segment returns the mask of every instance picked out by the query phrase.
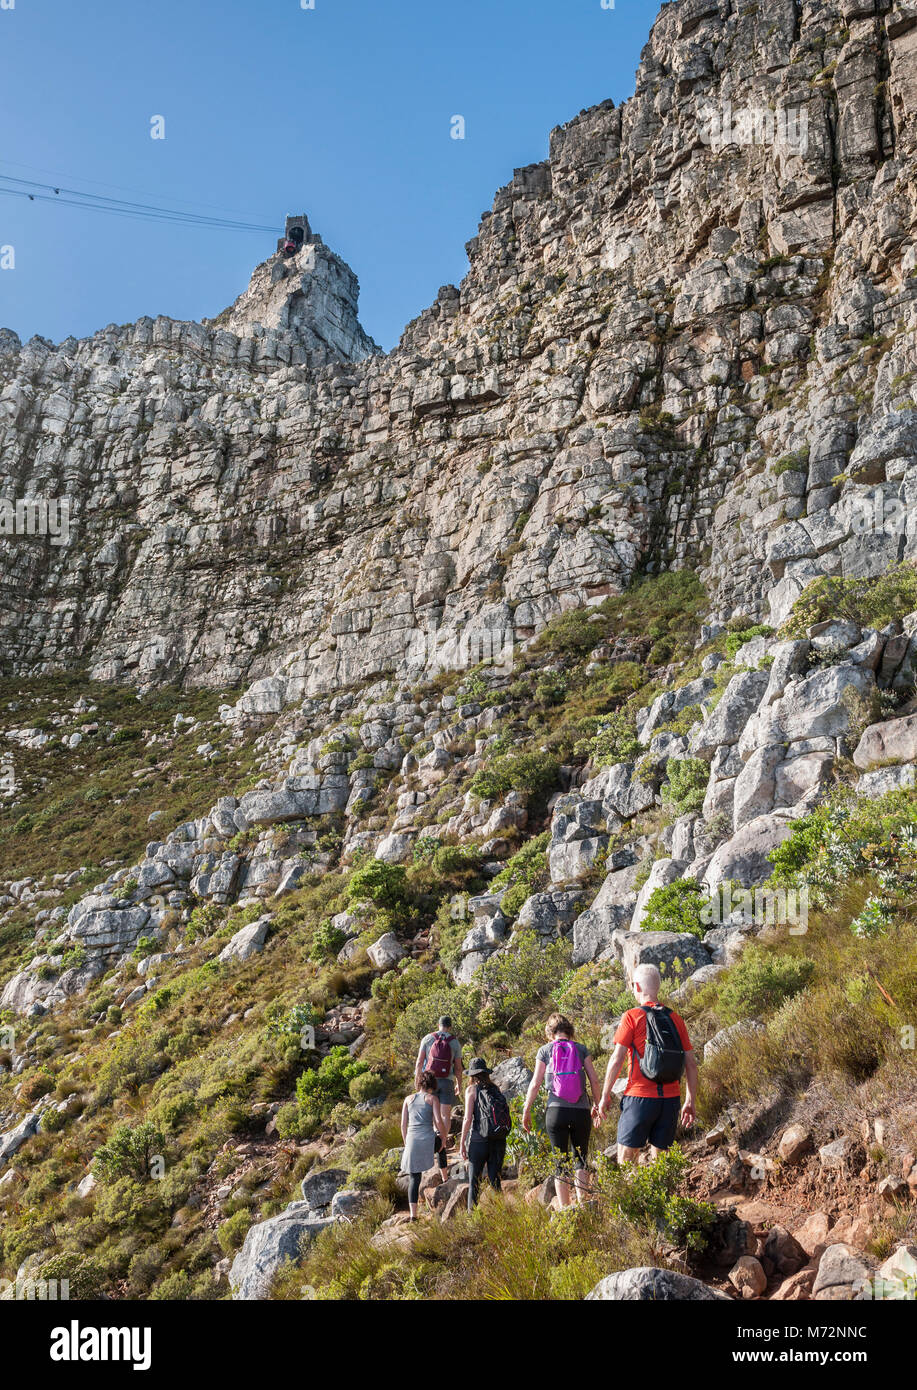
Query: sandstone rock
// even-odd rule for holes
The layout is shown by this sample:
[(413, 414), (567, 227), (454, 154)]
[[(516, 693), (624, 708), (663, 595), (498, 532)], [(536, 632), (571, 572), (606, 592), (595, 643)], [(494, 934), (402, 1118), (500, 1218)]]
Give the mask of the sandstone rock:
[(673, 1271), (649, 1267), (640, 1267), (606, 1276), (586, 1297), (586, 1301), (729, 1301), (726, 1295), (719, 1293), (700, 1281)]
[(330, 1205), (336, 1193), (344, 1187), (348, 1176), (345, 1170), (337, 1169), (328, 1169), (318, 1172), (311, 1172), (301, 1181), (302, 1205), (315, 1215), (323, 1214)]
[(393, 933), (386, 933), (367, 948), (367, 954), (372, 963), (377, 969), (385, 971), (394, 968), (405, 955), (405, 951)]
[(813, 1300), (818, 1301), (849, 1301), (861, 1297), (870, 1276), (870, 1270), (851, 1247), (844, 1244), (835, 1244), (827, 1247), (819, 1261), (818, 1270), (813, 1287)]
[(766, 1031), (763, 1024), (753, 1020), (745, 1020), (719, 1030), (706, 1044), (703, 1052), (704, 1060), (708, 1061), (722, 1052), (728, 1052), (732, 1047), (746, 1039), (762, 1035)]
[(630, 932), (624, 936), (622, 950), (622, 962), (627, 980), (632, 979), (634, 970), (641, 964), (652, 964), (657, 966), (664, 977), (669, 981), (686, 977), (702, 966), (710, 963), (709, 951), (694, 935), (665, 932)]
[(812, 1144), (811, 1134), (804, 1126), (796, 1124), (789, 1127), (782, 1135), (778, 1147), (778, 1154), (782, 1161), (790, 1165), (795, 1164), (804, 1158), (807, 1153), (811, 1150)]
[(815, 1212), (810, 1215), (803, 1224), (794, 1233), (794, 1238), (810, 1259), (817, 1259), (828, 1245), (828, 1235), (832, 1224), (830, 1218), (823, 1212)]
[(865, 772), (887, 764), (913, 763), (917, 758), (917, 715), (911, 715), (870, 726), (865, 730), (853, 755), (856, 766)]
[(817, 1153), (822, 1167), (828, 1170), (836, 1171), (846, 1169), (853, 1161), (857, 1147), (855, 1141), (848, 1136), (844, 1136), (821, 1147)]
[(334, 1223), (314, 1216), (310, 1207), (304, 1203), (294, 1203), (279, 1215), (249, 1228), (242, 1247), (233, 1261), (229, 1277), (233, 1298), (237, 1300), (262, 1300), (268, 1298), (273, 1280), (286, 1261), (299, 1259), (305, 1246), (311, 1243), (319, 1233)]
[(765, 1241), (762, 1255), (764, 1267), (785, 1277), (795, 1274), (807, 1261), (809, 1257), (802, 1245), (790, 1233), (783, 1225), (776, 1225), (769, 1231)]
[(233, 960), (243, 962), (263, 950), (269, 929), (271, 917), (264, 917), (238, 930), (217, 958), (224, 963)]
[(493, 1068), (492, 1079), (510, 1100), (525, 1094), (531, 1081), (532, 1074), (522, 1057), (514, 1057), (502, 1061)]
[(751, 1256), (742, 1256), (730, 1272), (729, 1279), (741, 1297), (746, 1300), (758, 1297), (767, 1289), (767, 1278), (759, 1261)]

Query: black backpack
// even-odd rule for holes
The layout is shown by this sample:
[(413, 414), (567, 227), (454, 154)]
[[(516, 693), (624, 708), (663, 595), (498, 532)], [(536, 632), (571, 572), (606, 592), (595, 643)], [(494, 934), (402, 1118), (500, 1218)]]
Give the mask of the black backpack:
[(478, 1084), (478, 1092), (476, 1100), (478, 1131), (482, 1138), (497, 1137), (506, 1137), (512, 1129), (512, 1119), (508, 1102), (502, 1091), (494, 1083)]
[(647, 1080), (663, 1085), (680, 1081), (684, 1073), (686, 1062), (685, 1053), (680, 1035), (668, 1008), (643, 1006), (647, 1030), (644, 1054), (639, 1060), (640, 1071)]

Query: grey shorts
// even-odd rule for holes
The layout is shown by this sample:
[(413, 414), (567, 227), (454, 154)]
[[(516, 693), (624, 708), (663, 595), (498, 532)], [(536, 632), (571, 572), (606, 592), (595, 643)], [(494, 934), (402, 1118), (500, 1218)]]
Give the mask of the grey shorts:
[(456, 1091), (454, 1079), (451, 1076), (438, 1079), (437, 1096), (438, 1100), (441, 1105), (453, 1107), (456, 1103)]

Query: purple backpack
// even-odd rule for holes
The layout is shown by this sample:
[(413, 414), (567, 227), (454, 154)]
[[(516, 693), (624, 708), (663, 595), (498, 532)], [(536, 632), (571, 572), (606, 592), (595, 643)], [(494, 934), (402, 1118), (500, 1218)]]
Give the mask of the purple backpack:
[(559, 1039), (552, 1044), (552, 1094), (566, 1104), (577, 1104), (582, 1097), (582, 1064), (578, 1047), (574, 1041)]

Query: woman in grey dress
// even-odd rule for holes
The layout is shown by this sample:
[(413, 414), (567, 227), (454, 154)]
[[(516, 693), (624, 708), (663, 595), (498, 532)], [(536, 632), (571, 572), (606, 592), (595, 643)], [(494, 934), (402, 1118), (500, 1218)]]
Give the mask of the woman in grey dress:
[(437, 1133), (444, 1147), (447, 1141), (446, 1129), (438, 1097), (438, 1080), (431, 1072), (423, 1072), (420, 1083), (420, 1089), (406, 1097), (401, 1112), (401, 1130), (404, 1143), (401, 1171), (410, 1177), (408, 1197), (410, 1220), (416, 1220), (420, 1185), (423, 1174), (434, 1166)]

